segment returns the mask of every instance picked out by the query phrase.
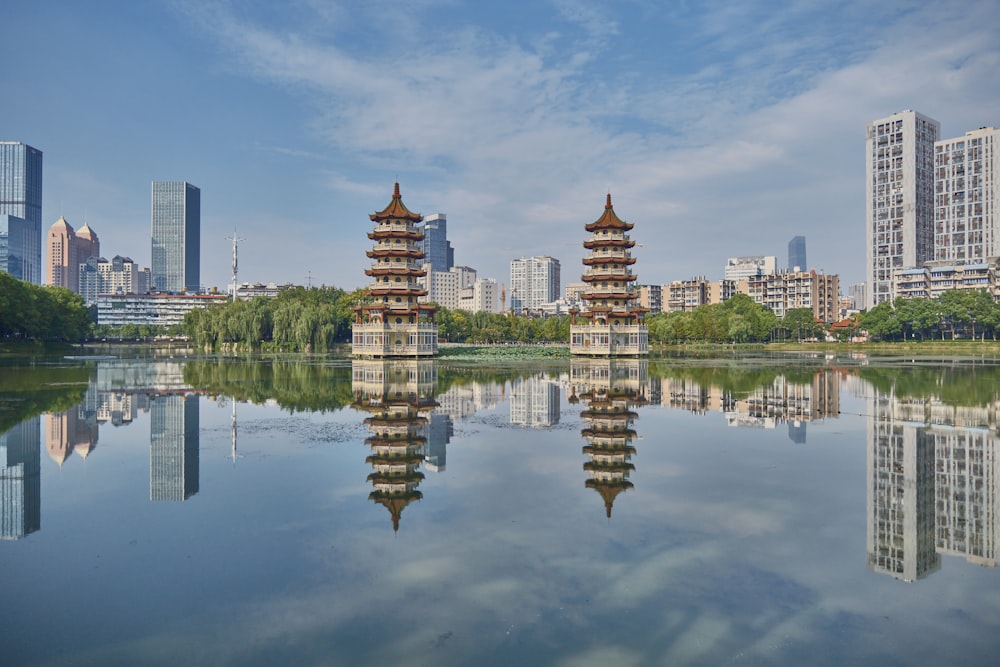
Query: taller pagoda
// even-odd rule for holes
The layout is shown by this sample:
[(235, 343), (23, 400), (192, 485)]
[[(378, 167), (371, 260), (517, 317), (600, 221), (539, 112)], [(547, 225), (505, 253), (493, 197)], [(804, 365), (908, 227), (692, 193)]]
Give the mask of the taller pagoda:
[(631, 268), (636, 260), (630, 255), (635, 243), (627, 234), (634, 226), (620, 219), (614, 211), (609, 192), (603, 216), (585, 227), (590, 236), (583, 244), (588, 252), (582, 263), (587, 267), (582, 279), (588, 287), (581, 297), (584, 310), (571, 309), (570, 350), (573, 355), (599, 356), (638, 356), (648, 354), (648, 329), (644, 319), (647, 309), (640, 306), (635, 285), (637, 278)]
[(369, 303), (354, 308), (355, 316), (352, 352), (355, 357), (402, 358), (436, 356), (438, 331), (434, 318), (436, 306), (417, 301), (428, 293), (417, 280), (427, 274), (422, 266), (424, 257), (421, 245), (424, 235), (415, 225), (423, 219), (420, 214), (409, 211), (402, 201), (398, 181), (394, 187), (393, 198), (386, 208), (369, 216), (375, 224), (375, 229), (367, 234), (375, 246), (365, 254), (374, 261), (365, 274), (374, 280), (367, 288)]

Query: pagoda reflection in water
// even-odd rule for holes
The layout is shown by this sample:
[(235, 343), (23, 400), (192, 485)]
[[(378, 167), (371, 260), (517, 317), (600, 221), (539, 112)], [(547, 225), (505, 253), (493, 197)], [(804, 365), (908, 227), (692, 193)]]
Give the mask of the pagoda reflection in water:
[(648, 361), (635, 359), (572, 359), (570, 371), (570, 403), (583, 402), (585, 406), (581, 416), (587, 425), (581, 432), (587, 443), (581, 450), (589, 459), (583, 466), (590, 476), (585, 487), (596, 490), (604, 500), (607, 518), (611, 517), (613, 502), (619, 494), (634, 487), (628, 476), (635, 469), (630, 458), (637, 452), (631, 443), (637, 435), (632, 426), (638, 415), (632, 408), (647, 403), (649, 394)]
[(364, 421), (372, 433), (365, 442), (372, 450), (366, 460), (372, 467), (372, 473), (367, 476), (373, 487), (368, 499), (386, 507), (390, 512), (394, 531), (398, 531), (401, 514), (408, 504), (423, 497), (417, 487), (425, 476), (419, 469), (428, 439), (429, 413), (437, 404), (434, 399), (437, 380), (437, 372), (434, 360), (372, 360), (354, 359), (352, 363), (352, 390), (354, 394), (353, 408), (370, 414)]

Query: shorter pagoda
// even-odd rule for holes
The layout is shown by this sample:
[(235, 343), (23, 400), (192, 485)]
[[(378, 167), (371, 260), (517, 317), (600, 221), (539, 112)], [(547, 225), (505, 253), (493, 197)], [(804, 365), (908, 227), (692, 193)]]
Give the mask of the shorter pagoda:
[(397, 181), (392, 199), (384, 210), (369, 215), (376, 227), (367, 236), (374, 241), (374, 247), (365, 254), (373, 260), (371, 267), (364, 272), (374, 281), (367, 288), (368, 303), (355, 307), (355, 319), (352, 329), (352, 352), (355, 357), (400, 358), (430, 357), (437, 354), (438, 329), (434, 319), (436, 306), (418, 301), (428, 293), (418, 280), (427, 274), (423, 267), (424, 254), (421, 245), (424, 235), (415, 225), (423, 219), (420, 214), (409, 211), (403, 203)]
[(571, 309), (570, 350), (573, 355), (596, 356), (638, 356), (648, 354), (648, 329), (644, 319), (648, 309), (639, 306), (635, 283), (637, 279), (631, 268), (635, 261), (629, 250), (636, 244), (627, 234), (634, 226), (622, 220), (614, 213), (609, 192), (603, 216), (585, 227), (590, 236), (583, 244), (588, 252), (582, 263), (588, 268), (582, 277), (588, 288), (581, 296), (583, 310)]

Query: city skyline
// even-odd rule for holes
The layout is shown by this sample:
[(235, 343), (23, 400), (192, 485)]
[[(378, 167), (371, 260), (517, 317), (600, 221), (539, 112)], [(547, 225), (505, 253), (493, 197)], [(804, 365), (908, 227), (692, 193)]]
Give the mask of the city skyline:
[[(125, 12), (58, 2), (41, 7), (19, 2), (4, 14), (11, 31), (0, 52), (11, 63), (42, 33), (50, 46), (35, 59), (4, 72), (4, 80), (34, 103), (4, 110), (4, 139), (23, 141), (46, 152), (43, 227), (64, 214), (99, 228), (109, 255), (125, 254), (147, 267), (148, 182), (161, 177), (191, 180), (210, 193), (202, 213), (202, 281), (205, 287), (228, 285), (232, 252), (225, 237), (239, 228), (242, 276), (254, 281), (328, 284), (350, 289), (362, 286), (367, 216), (395, 179), (405, 184), (415, 212), (448, 212), (457, 262), (502, 281), (510, 258), (547, 254), (578, 268), (583, 255), (575, 234), (609, 190), (646, 233), (636, 253), (646, 282), (663, 283), (704, 273), (718, 279), (727, 256), (782, 255), (788, 239), (800, 233), (811, 240), (810, 268), (840, 275), (844, 285), (862, 281), (864, 273), (864, 124), (909, 107), (941, 121), (941, 137), (955, 137), (984, 125), (1000, 125), (1000, 84), (994, 75), (998, 15), (990, 2), (913, 6), (908, 3), (846, 4), (830, 10), (760, 3), (721, 8), (654, 8), (638, 3), (615, 6), (578, 2), (518, 6), (507, 16), (474, 4), (350, 7), (302, 4), (278, 15), (259, 7), (238, 13), (222, 3), (153, 3)], [(397, 91), (426, 105), (433, 102), (433, 113), (399, 113), (389, 101)], [(377, 47), (366, 36), (389, 31), (399, 40), (391, 49)], [(427, 32), (448, 34), (445, 49), (426, 49)], [(84, 97), (95, 102), (66, 114), (63, 99)]]

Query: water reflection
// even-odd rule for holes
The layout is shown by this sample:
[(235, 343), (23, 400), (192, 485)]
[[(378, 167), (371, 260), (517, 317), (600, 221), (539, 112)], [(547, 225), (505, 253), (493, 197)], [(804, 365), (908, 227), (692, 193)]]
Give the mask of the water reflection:
[(0, 435), (0, 540), (14, 540), (22, 538), (40, 529), (41, 520), (40, 447), (40, 419), (36, 416), (27, 419)]
[[(329, 367), (288, 361), (269, 363), (214, 359), (190, 361), (103, 360), (89, 365), (85, 390), (59, 391), (36, 402), (38, 412), (0, 433), (0, 537), (10, 540), (24, 537), (41, 529), (41, 447), (59, 467), (95, 460), (101, 429), (109, 425), (132, 429), (144, 412), (149, 418), (149, 501), (183, 501), (200, 492), (201, 438), (200, 393), (248, 397), (251, 402), (275, 401), (292, 412), (338, 410), (348, 404), (367, 415), (371, 500), (387, 508), (395, 531), (405, 508), (420, 497), (425, 472), (444, 472), (456, 424), (482, 410), (508, 410), (510, 425), (544, 430), (580, 415), (586, 486), (600, 494), (609, 519), (617, 496), (633, 488), (639, 406), (650, 404), (702, 414), (721, 414), (726, 425), (736, 428), (775, 429), (786, 423), (791, 442), (806, 442), (807, 425), (841, 417), (841, 394), (865, 401), (867, 468), (866, 561), (871, 571), (914, 582), (940, 569), (942, 555), (959, 556), (974, 564), (995, 567), (1000, 539), (1000, 402), (990, 368), (964, 376), (956, 366), (919, 368), (916, 372), (848, 365), (789, 369), (715, 366), (691, 367), (660, 365), (644, 360), (574, 359), (546, 371), (449, 366), (437, 360), (403, 361), (353, 360), (348, 384), (347, 365)], [(231, 399), (230, 456), (237, 459), (236, 399)], [(562, 392), (572, 408), (563, 413)]]
[(960, 555), (973, 564), (996, 567), (1000, 525), (1000, 451), (996, 432), (1000, 405), (996, 401), (987, 406), (947, 406), (934, 397), (919, 398), (899, 396), (876, 389), (868, 400), (868, 448), (867, 535), (868, 567), (874, 571), (907, 581), (916, 581), (940, 569), (940, 554)]
[(585, 483), (586, 487), (597, 491), (604, 501), (606, 516), (610, 519), (615, 498), (621, 493), (634, 487), (628, 476), (636, 469), (631, 460), (637, 449), (630, 443), (638, 436), (632, 427), (638, 415), (632, 408), (647, 404), (650, 391), (647, 360), (625, 359), (572, 359), (570, 369), (570, 395), (568, 400), (572, 403), (583, 402), (584, 406), (581, 416), (586, 426), (581, 433), (588, 444), (581, 449), (588, 459), (583, 468), (591, 476)]
[[(372, 453), (365, 460), (373, 468), (367, 479), (374, 487), (368, 498), (389, 510), (394, 531), (398, 531), (402, 512), (410, 503), (423, 497), (418, 488), (425, 475), (418, 469), (425, 456), (432, 458), (434, 465), (443, 468), (445, 449), (450, 432), (446, 414), (436, 429), (432, 429), (429, 414), (437, 404), (434, 398), (437, 382), (437, 369), (435, 360), (369, 360), (357, 359), (352, 361), (352, 390), (355, 397), (352, 407), (370, 414), (363, 420), (372, 433), (365, 441)], [(437, 440), (433, 447), (428, 447), (431, 431)]]

